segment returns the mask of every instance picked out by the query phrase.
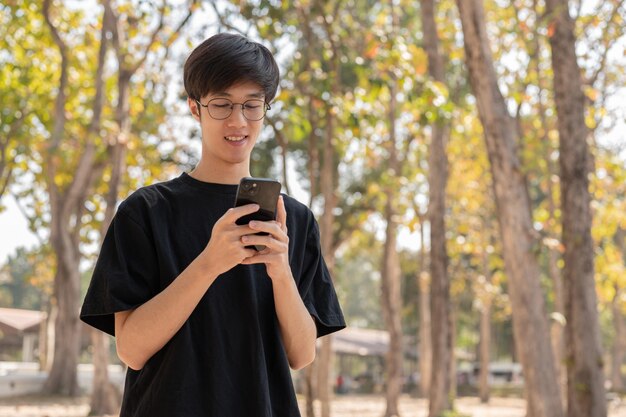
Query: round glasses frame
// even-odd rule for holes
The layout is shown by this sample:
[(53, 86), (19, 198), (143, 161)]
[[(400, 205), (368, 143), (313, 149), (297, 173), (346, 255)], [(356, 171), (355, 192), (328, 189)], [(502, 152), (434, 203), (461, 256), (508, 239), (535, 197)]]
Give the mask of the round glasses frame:
[[(267, 110), (271, 110), (271, 106), (263, 100), (255, 99), (247, 100), (242, 103), (235, 103), (228, 99), (222, 98), (215, 98), (210, 100), (205, 105), (198, 100), (194, 100), (198, 103), (197, 104), (207, 109), (210, 117), (216, 120), (223, 120), (227, 119), (231, 116), (234, 109), (235, 105), (241, 106), (242, 113), (245, 119), (249, 121), (257, 121), (261, 120), (265, 117)], [(211, 102), (218, 101), (226, 101), (230, 102), (230, 108), (228, 114), (221, 117), (216, 117), (211, 113), (210, 106)], [(260, 117), (256, 118), (252, 118), (246, 115), (246, 106), (250, 103), (258, 103), (258, 101), (262, 103), (263, 112)], [(228, 106), (224, 108), (225, 110)]]

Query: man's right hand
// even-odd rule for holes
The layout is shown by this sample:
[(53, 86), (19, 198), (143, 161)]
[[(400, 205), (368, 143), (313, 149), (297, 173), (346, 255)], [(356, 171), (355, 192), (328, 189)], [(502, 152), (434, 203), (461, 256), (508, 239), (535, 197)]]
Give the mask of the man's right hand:
[(200, 256), (203, 262), (216, 276), (226, 272), (242, 262), (246, 258), (252, 256), (257, 252), (253, 249), (247, 249), (241, 240), (241, 236), (258, 233), (247, 225), (237, 225), (236, 222), (239, 218), (258, 211), (260, 207), (256, 204), (251, 204), (229, 209), (215, 224), (212, 230), (211, 237), (206, 247)]

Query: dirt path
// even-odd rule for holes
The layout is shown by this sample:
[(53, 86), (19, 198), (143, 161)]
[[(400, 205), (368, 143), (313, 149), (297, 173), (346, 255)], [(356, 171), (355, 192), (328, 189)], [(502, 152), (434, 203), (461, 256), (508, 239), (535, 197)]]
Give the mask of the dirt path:
[[(87, 416), (89, 409), (87, 396), (75, 399), (28, 396), (18, 398), (0, 399), (0, 416), (5, 417), (83, 417)], [(525, 417), (525, 403), (522, 399), (508, 398), (493, 398), (488, 405), (480, 404), (477, 398), (458, 398), (455, 403), (457, 410), (472, 417)], [(385, 406), (384, 398), (371, 396), (338, 396), (333, 403), (333, 417), (379, 417), (384, 414)], [(425, 400), (402, 397), (400, 405), (401, 417), (427, 417), (427, 404)], [(609, 417), (626, 417), (626, 402), (621, 403), (615, 403), (610, 406)]]

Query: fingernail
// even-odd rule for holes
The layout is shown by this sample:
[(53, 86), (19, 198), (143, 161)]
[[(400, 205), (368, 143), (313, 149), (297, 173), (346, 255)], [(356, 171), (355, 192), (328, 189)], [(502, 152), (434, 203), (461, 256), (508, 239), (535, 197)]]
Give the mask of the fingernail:
[(249, 241), (249, 237), (248, 236), (244, 236), (240, 239), (242, 239), (242, 242), (247, 242)]
[(254, 227), (253, 228), (258, 226), (258, 222), (254, 221), (251, 221), (249, 224), (250, 227)]

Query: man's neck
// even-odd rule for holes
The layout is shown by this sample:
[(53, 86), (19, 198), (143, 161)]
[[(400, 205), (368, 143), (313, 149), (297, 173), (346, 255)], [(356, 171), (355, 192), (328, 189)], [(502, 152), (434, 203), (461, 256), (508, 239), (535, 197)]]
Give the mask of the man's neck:
[(238, 184), (241, 178), (248, 176), (250, 177), (249, 164), (243, 164), (224, 166), (217, 166), (214, 164), (208, 164), (201, 160), (195, 168), (190, 172), (190, 176), (200, 181), (221, 184)]

